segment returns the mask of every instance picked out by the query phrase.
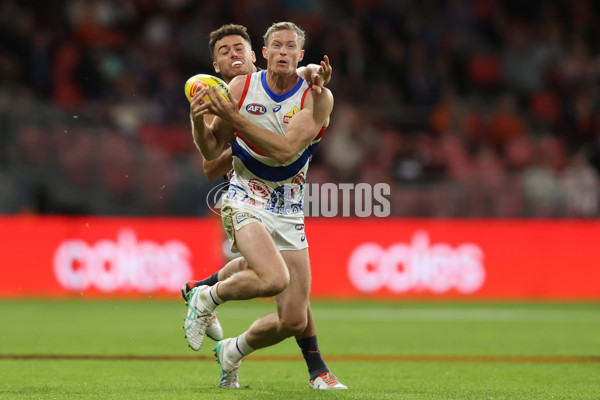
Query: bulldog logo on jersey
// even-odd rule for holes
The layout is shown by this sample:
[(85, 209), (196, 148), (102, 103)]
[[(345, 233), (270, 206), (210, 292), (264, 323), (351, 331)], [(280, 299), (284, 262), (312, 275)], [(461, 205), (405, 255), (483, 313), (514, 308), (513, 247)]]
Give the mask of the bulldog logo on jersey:
[(291, 111), (290, 111), (284, 115), (283, 119), (283, 123), (288, 124), (291, 119), (299, 110), (297, 106), (294, 106)]

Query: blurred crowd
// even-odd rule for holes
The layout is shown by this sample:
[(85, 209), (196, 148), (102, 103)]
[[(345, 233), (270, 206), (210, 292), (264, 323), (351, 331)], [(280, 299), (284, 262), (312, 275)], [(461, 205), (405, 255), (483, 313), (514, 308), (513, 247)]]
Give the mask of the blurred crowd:
[(3, 0), (0, 11), (0, 213), (90, 214), (111, 215), (204, 215), (208, 212), (207, 195), (215, 185), (202, 175), (202, 158), (193, 145), (189, 128), (189, 106), (182, 89), (187, 78), (198, 73), (214, 73), (207, 43), (209, 32), (230, 21), (248, 26), (260, 67), (267, 65), (261, 55), (262, 35), (274, 21), (293, 20), (308, 33), (304, 63), (319, 62), (327, 53), (335, 70), (329, 86), (337, 99), (330, 126), (312, 161), (309, 182), (389, 183), (392, 215), (407, 217), (596, 217), (600, 215), (600, 2), (589, 0), (322, 0), (204, 0)]

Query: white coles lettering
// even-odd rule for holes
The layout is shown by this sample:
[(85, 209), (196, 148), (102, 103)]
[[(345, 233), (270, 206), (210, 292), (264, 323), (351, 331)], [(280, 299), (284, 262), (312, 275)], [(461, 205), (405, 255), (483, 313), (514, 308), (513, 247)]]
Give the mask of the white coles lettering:
[(135, 291), (145, 293), (151, 293), (162, 289), (174, 293), (179, 291), (182, 283), (191, 279), (192, 269), (190, 264), (191, 252), (185, 243), (174, 240), (168, 241), (161, 245), (152, 241), (138, 241), (135, 232), (125, 227), (117, 235), (117, 240), (103, 239), (91, 245), (80, 239), (67, 239), (59, 245), (54, 256), (53, 265), (56, 278), (61, 285), (70, 291), (79, 291), (94, 287), (103, 292), (126, 291)]
[(348, 261), (348, 272), (351, 283), (363, 293), (373, 293), (385, 287), (393, 293), (419, 292), (429, 291), (440, 294), (455, 290), (459, 293), (466, 294), (472, 293), (481, 288), (485, 281), (484, 254), (480, 247), (471, 243), (462, 244), (455, 248), (445, 243), (439, 243), (431, 245), (428, 234), (423, 231), (419, 231), (414, 234), (410, 243), (395, 243), (386, 248), (376, 243), (369, 242), (359, 245), (351, 254)]

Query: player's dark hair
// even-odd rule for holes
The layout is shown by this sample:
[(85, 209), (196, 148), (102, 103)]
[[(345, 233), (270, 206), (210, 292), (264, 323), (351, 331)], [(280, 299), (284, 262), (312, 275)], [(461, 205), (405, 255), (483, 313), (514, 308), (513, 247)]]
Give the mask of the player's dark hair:
[(248, 43), (251, 49), (251, 40), (246, 27), (241, 25), (233, 24), (226, 24), (215, 30), (210, 33), (209, 40), (209, 48), (211, 52), (211, 56), (215, 59), (215, 46), (216, 42), (227, 36), (236, 35), (240, 36)]

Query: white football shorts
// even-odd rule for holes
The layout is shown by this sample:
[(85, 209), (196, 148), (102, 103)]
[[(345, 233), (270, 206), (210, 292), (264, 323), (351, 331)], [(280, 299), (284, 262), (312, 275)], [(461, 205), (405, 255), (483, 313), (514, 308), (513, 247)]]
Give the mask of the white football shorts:
[(273, 239), (277, 247), (280, 251), (291, 250), (301, 250), (307, 248), (308, 244), (304, 227), (304, 215), (300, 214), (290, 215), (276, 214), (243, 202), (228, 199), (223, 195), (222, 202), (221, 215), (226, 234), (230, 242), (232, 251), (237, 252), (239, 251), (235, 242), (234, 232), (251, 223), (261, 223), (266, 229)]

